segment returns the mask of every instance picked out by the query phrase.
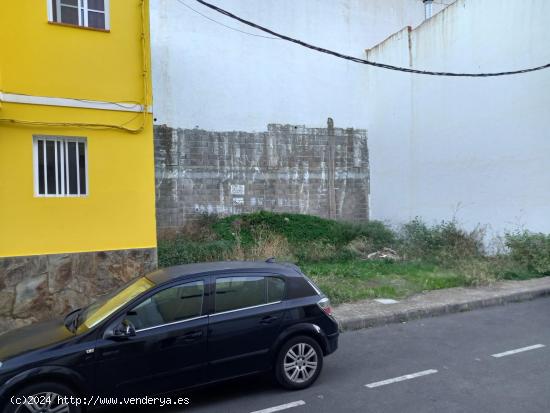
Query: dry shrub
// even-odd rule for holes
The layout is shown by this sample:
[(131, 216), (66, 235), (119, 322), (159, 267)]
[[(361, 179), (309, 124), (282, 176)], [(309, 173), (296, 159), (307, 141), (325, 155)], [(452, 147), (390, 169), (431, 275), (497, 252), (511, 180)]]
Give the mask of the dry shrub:
[(337, 260), (343, 257), (349, 257), (349, 254), (344, 253), (333, 244), (323, 241), (314, 241), (306, 244), (303, 244), (297, 248), (295, 253), (301, 261), (312, 262), (316, 262), (330, 260)]
[(266, 259), (271, 257), (275, 257), (282, 261), (292, 261), (292, 255), (287, 238), (281, 235), (272, 232), (263, 227), (255, 228), (253, 232), (254, 243), (248, 250), (247, 259)]
[(252, 232), (253, 243), (247, 243), (243, 242), (241, 231), (239, 226), (233, 226), (234, 231), (232, 235), (234, 239), (234, 246), (227, 259), (234, 260), (264, 260), (268, 258), (274, 257), (282, 261), (293, 261), (293, 257), (289, 245), (288, 240), (282, 235), (274, 233), (263, 227), (255, 228)]
[(368, 238), (364, 237), (358, 237), (350, 242), (346, 247), (346, 249), (359, 258), (363, 259), (367, 259), (369, 254), (375, 251), (374, 245)]
[(280, 235), (272, 234), (271, 235), (258, 241), (258, 243), (251, 248), (248, 255), (252, 259), (266, 259), (271, 257), (275, 257), (283, 261), (292, 260), (292, 254), (291, 254), (287, 239)]
[(481, 259), (463, 259), (456, 262), (456, 270), (465, 277), (468, 285), (475, 286), (489, 285), (497, 281), (498, 266), (498, 262), (494, 262), (493, 260)]
[(480, 258), (485, 254), (483, 241), (485, 236), (485, 229), (481, 226), (471, 231), (467, 231), (459, 227), (456, 221), (443, 221), (439, 224), (430, 227), (419, 218), (415, 219), (404, 225), (401, 229), (399, 236), (399, 250), (407, 259), (423, 259), (437, 262), (443, 264), (448, 264), (459, 260)]
[(188, 220), (183, 226), (179, 227), (164, 228), (157, 231), (157, 236), (159, 240), (171, 241), (177, 239), (183, 239), (196, 242), (206, 242), (215, 241), (219, 239), (218, 235), (215, 232), (212, 227), (219, 219), (217, 215), (204, 213), (193, 219)]
[(513, 261), (525, 267), (531, 273), (539, 275), (550, 275), (550, 234), (534, 233), (527, 231), (511, 233), (505, 234), (505, 242), (510, 251), (510, 256)]

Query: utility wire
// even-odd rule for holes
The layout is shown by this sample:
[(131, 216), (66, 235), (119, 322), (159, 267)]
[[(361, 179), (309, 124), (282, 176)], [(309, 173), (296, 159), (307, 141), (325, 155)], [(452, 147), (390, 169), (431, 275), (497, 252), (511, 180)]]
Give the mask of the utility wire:
[(417, 74), (437, 76), (464, 77), (493, 77), (520, 74), (532, 72), (550, 68), (550, 63), (541, 66), (513, 71), (485, 73), (466, 73), (446, 72), (426, 71), (391, 65), (358, 58), (327, 49), (315, 46), (294, 38), (278, 33), (250, 21), (244, 19), (203, 0), (195, 0), (203, 5), (217, 12), (249, 26), (270, 34), (276, 37), (302, 46), (313, 50), (357, 63), (378, 67), (390, 70)]
[(213, 19), (206, 15), (193, 8), (181, 0), (176, 0), (185, 7), (205, 18), (210, 21), (229, 29), (248, 35), (262, 38), (278, 40), (280, 39), (277, 37), (266, 36), (257, 34), (255, 34), (248, 32), (229, 26), (214, 19)]

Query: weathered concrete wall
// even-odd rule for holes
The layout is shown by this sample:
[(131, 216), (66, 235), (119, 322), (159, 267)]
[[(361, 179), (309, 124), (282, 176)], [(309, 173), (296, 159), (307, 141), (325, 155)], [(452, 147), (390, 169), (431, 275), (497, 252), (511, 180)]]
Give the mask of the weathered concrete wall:
[[(550, 174), (548, 164), (550, 152), (550, 69), (521, 75), (492, 78), (456, 78), (412, 75), (369, 68), (365, 100), (367, 105), (372, 191), (371, 218), (401, 222), (419, 215), (432, 222), (455, 217), (466, 226), (473, 227), (479, 223), (489, 224), (490, 236), (521, 227), (537, 231), (550, 232)], [(460, 0), (410, 32), (405, 29), (368, 52), (368, 59), (425, 70), (465, 72), (489, 72), (513, 70), (541, 65), (550, 61), (550, 31), (548, 27), (550, 16), (550, 0)]]
[(35, 322), (63, 315), (72, 309), (80, 308), (88, 304), (100, 295), (108, 292), (133, 278), (156, 269), (157, 264), (156, 249), (134, 249), (126, 250), (48, 255), (0, 258), (0, 334), (8, 330)]
[(231, 214), (263, 210), (296, 212), (350, 220), (368, 219), (369, 169), (366, 130), (334, 128), (330, 119), (328, 128), (307, 128), (303, 126), (283, 125), (269, 125), (267, 132), (213, 132), (197, 129), (175, 129), (165, 126), (155, 126), (155, 145), (157, 212), (157, 224), (161, 237), (164, 231), (181, 229), (187, 222), (203, 213)]
[[(184, 2), (199, 12), (225, 25), (253, 34), (249, 35), (228, 28), (210, 21), (174, 0), (153, 0), (151, 4), (151, 29), (154, 106), (155, 123), (181, 128), (198, 128), (217, 131), (232, 130), (262, 131), (267, 123), (282, 123), (316, 125), (320, 118), (331, 116), (341, 124), (361, 128), (366, 127), (365, 95), (366, 70), (364, 66), (311, 51), (286, 41), (256, 36), (270, 36), (225, 17), (193, 1)], [(245, 18), (285, 34), (320, 46), (361, 57), (365, 48), (375, 45), (396, 31), (408, 25), (415, 26), (424, 21), (424, 7), (421, 0), (217, 0), (215, 4)], [(440, 9), (451, 0), (443, 0), (433, 6), (436, 11)]]

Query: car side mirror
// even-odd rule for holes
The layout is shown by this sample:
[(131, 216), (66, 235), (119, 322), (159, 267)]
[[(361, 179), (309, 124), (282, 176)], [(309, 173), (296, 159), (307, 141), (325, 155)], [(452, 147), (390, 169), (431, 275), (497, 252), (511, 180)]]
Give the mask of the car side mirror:
[(105, 332), (104, 339), (113, 339), (115, 340), (120, 339), (125, 339), (136, 336), (136, 331), (134, 325), (130, 321), (125, 319), (120, 323), (109, 329)]

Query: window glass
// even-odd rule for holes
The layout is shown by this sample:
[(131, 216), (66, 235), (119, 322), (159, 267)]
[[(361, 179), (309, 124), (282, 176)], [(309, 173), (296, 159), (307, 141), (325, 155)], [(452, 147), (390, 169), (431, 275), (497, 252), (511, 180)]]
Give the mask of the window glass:
[(68, 193), (72, 195), (78, 195), (77, 178), (76, 149), (76, 142), (68, 142), (67, 146), (68, 150), (68, 178), (69, 176), (68, 182)]
[(284, 294), (284, 287), (285, 285), (283, 280), (279, 278), (273, 277), (267, 277), (267, 302), (275, 302), (282, 301)]
[(100, 28), (101, 29), (105, 28), (105, 14), (91, 11), (88, 14), (88, 27)]
[(87, 155), (86, 140), (82, 138), (44, 137), (35, 137), (35, 171), (37, 182), (36, 194), (44, 196), (78, 196), (87, 194)]
[(103, 29), (107, 28), (108, 24), (107, 20), (108, 12), (108, 0), (48, 0), (50, 3), (52, 21), (66, 24)]
[(64, 161), (63, 163), (62, 150), (62, 144), (59, 140), (55, 142), (56, 147), (57, 161), (57, 183), (58, 187), (57, 187), (59, 192), (62, 192), (62, 168)]
[(78, 13), (79, 12), (78, 8), (67, 6), (65, 6), (61, 5), (60, 10), (61, 17), (61, 21), (62, 23), (78, 25), (79, 24)]
[(294, 277), (289, 279), (288, 278), (286, 297), (290, 299), (300, 298), (318, 295), (318, 293), (310, 283), (303, 277)]
[(37, 155), (38, 173), (38, 193), (42, 195), (46, 194), (45, 193), (45, 188), (44, 165), (44, 141), (38, 141), (38, 151)]
[(58, 20), (57, 11), (57, 7), (56, 0), (50, 0), (51, 4), (50, 5), (52, 13), (52, 21), (57, 22)]
[(131, 311), (127, 317), (134, 325), (137, 330), (185, 320), (191, 318), (200, 316), (202, 311), (204, 292), (204, 281), (196, 281), (165, 289), (156, 294), (139, 304)]
[(56, 178), (55, 155), (55, 142), (51, 141), (46, 141), (46, 156), (47, 192), (48, 194), (55, 195), (56, 193)]
[(80, 189), (80, 193), (83, 194), (87, 193), (86, 186), (86, 165), (85, 150), (85, 146), (83, 142), (78, 142), (78, 157), (79, 175)]
[(264, 277), (228, 277), (216, 279), (215, 306), (215, 312), (221, 312), (258, 305), (266, 303), (266, 281)]
[(127, 286), (113, 294), (105, 297), (87, 308), (83, 316), (83, 325), (89, 329), (102, 321), (121, 307), (142, 293), (148, 290), (155, 285), (145, 277), (141, 277)]
[(88, 8), (92, 10), (104, 11), (105, 9), (105, 5), (104, 0), (88, 0)]

